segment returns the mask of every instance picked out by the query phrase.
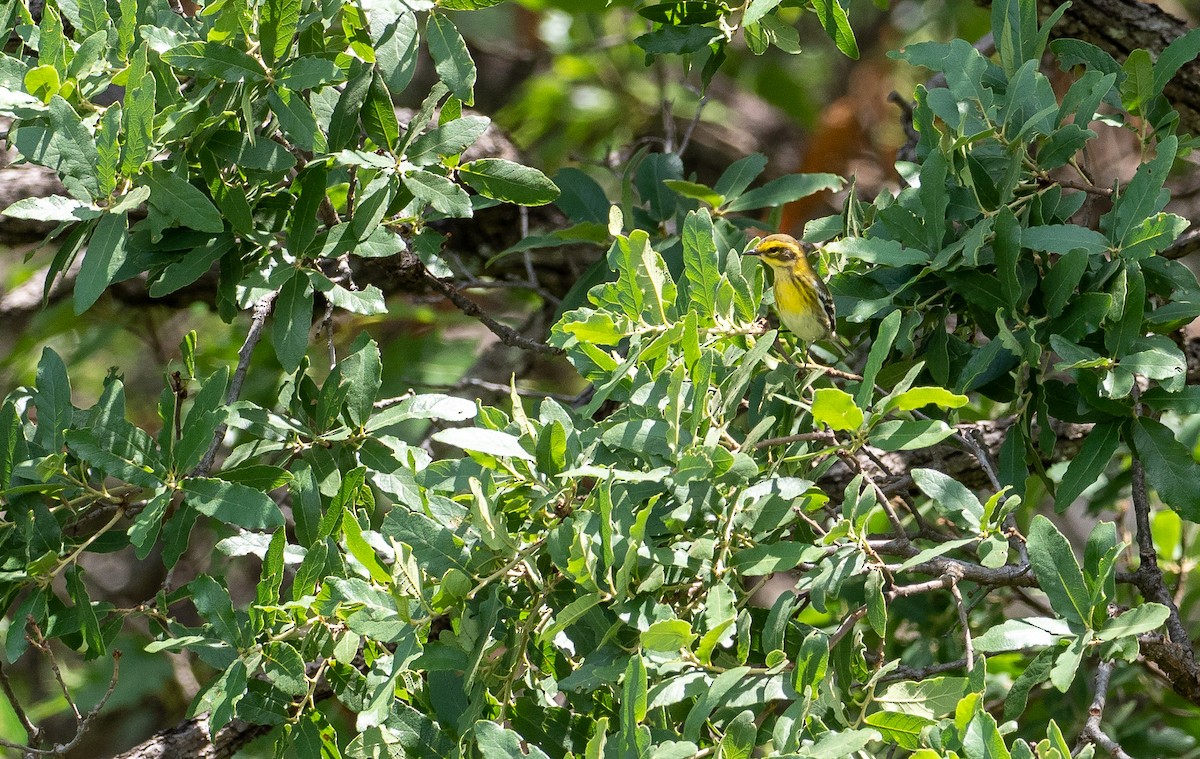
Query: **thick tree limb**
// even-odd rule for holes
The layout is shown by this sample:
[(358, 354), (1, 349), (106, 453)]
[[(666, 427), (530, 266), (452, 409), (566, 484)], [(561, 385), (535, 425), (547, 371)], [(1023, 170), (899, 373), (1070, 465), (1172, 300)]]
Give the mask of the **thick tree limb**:
[(271, 726), (253, 725), (237, 719), (222, 727), (210, 741), (209, 734), (209, 717), (207, 713), (183, 722), (156, 735), (126, 752), (116, 755), (114, 759), (227, 759), (251, 741), (271, 731)]

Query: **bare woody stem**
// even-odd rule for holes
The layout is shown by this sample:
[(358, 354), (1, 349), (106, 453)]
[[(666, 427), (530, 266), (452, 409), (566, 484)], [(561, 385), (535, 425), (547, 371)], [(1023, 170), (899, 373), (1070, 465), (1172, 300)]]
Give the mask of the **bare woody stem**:
[(1119, 744), (1105, 733), (1101, 727), (1101, 722), (1106, 702), (1107, 692), (1114, 663), (1110, 661), (1103, 661), (1099, 663), (1094, 681), (1094, 697), (1089, 709), (1089, 716), (1080, 737), (1080, 741), (1091, 743), (1101, 748), (1115, 759), (1133, 759), (1130, 755), (1124, 751)]
[(425, 271), (425, 279), (466, 315), (474, 317), (482, 323), (506, 345), (549, 355), (564, 355), (563, 350), (525, 336), (498, 321), (489, 315), (476, 303), (462, 294), (451, 284), (440, 279)]
[[(255, 303), (250, 327), (245, 340), (239, 351), (239, 360), (226, 395), (226, 405), (232, 404), (237, 401), (248, 370), (250, 359), (254, 350), (261, 338), (267, 316), (271, 313), (275, 301), (278, 295), (278, 291), (267, 294)], [(206, 476), (212, 468), (217, 452), (228, 429), (227, 425), (223, 424), (216, 429), (209, 447), (200, 463), (193, 472), (193, 476), (200, 477)]]

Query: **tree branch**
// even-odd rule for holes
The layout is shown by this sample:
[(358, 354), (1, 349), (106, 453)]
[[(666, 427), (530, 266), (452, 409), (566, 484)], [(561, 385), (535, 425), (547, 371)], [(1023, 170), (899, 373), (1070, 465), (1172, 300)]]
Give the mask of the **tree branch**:
[[(261, 298), (254, 306), (251, 325), (246, 338), (239, 351), (239, 360), (227, 392), (226, 405), (230, 405), (237, 401), (245, 378), (253, 351), (260, 340), (267, 316), (271, 313), (279, 291), (275, 291)], [(215, 456), (228, 429), (228, 425), (222, 424), (216, 430), (210, 445), (203, 458), (192, 474), (197, 477), (204, 477), (209, 473), (215, 460)]]
[(1101, 661), (1098, 666), (1094, 680), (1094, 698), (1089, 708), (1089, 715), (1079, 741), (1091, 743), (1103, 749), (1115, 759), (1132, 759), (1121, 746), (1104, 732), (1101, 725), (1111, 674), (1114, 664), (1110, 661)]
[(482, 323), (506, 345), (549, 355), (564, 355), (563, 350), (532, 339), (501, 323), (486, 313), (480, 306), (457, 290), (453, 285), (436, 277), (427, 271), (424, 278), (465, 314), (474, 317)]

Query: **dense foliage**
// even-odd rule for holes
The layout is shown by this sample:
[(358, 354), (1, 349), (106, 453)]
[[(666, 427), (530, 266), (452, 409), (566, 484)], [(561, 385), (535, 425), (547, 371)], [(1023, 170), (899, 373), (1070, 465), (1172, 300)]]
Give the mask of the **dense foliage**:
[[(1165, 209), (1167, 173), (1190, 146), (1162, 89), (1200, 47), (1197, 34), (1120, 64), (1087, 42), (1049, 39), (1030, 0), (994, 4), (994, 57), (961, 40), (910, 44), (895, 56), (945, 79), (915, 92), (915, 161), (900, 164), (904, 189), (865, 200), (849, 188), (843, 213), (808, 224), (838, 306), (840, 337), (798, 360), (792, 338), (763, 320), (771, 290), (762, 266), (743, 256), (762, 211), (844, 183), (832, 174), (792, 175), (761, 183), (762, 155), (740, 156), (708, 187), (675, 154), (642, 152), (616, 182), (571, 168), (554, 176), (501, 157), (461, 158), (489, 125), (470, 111), (477, 71), (452, 14), (494, 4), (484, 1), (357, 3), (217, 0), (194, 15), (132, 0), (49, 1), (36, 19), (24, 2), (8, 0), (0, 16), (20, 39), (0, 61), (0, 112), (12, 119), (7, 140), (25, 160), (56, 170), (67, 194), (19, 201), (6, 215), (57, 222), (47, 280), (75, 272), (73, 309), (84, 314), (115, 283), (142, 277), (152, 298), (176, 294), (216, 271), (214, 309), (228, 324), (251, 312), (238, 365), (203, 359), (204, 334), (189, 332), (168, 366), (154, 424), (131, 422), (121, 375), (110, 373), (91, 408), (76, 408), (66, 362), (46, 346), (32, 386), (13, 389), (0, 407), (0, 578), (6, 662), (73, 651), (106, 678), (119, 637), (160, 656), (183, 651), (211, 672), (190, 708), (214, 734), (235, 721), (268, 726), (277, 756), (751, 756), (1067, 757), (1101, 752), (1181, 756), (1195, 750), (1200, 691), (1186, 613), (1200, 470), (1192, 455), (1200, 398), (1174, 334), (1200, 313), (1200, 285), (1167, 251), (1188, 223)], [(440, 393), (384, 397), (382, 346), (364, 333), (327, 371), (309, 353), (315, 307), (375, 316), (389, 309), (381, 289), (353, 276), (360, 259), (398, 257), (431, 282), (448, 275), (438, 223), (500, 204), (554, 203), (570, 222), (552, 236), (529, 236), (523, 250), (581, 240), (607, 245), (607, 256), (568, 297), (546, 345), (500, 331), (515, 344), (566, 357), (592, 389), (575, 404), (513, 392), (503, 409)], [(647, 56), (684, 56), (707, 85), (733, 44), (798, 53), (797, 4), (755, 0), (740, 8), (694, 1), (640, 9), (654, 29), (635, 40)], [(129, 609), (90, 597), (87, 556), (131, 549), (139, 560), (174, 567), (198, 529), (222, 531), (213, 568)], [(1128, 182), (1094, 187), (1082, 156), (1098, 119), (1132, 132), (1146, 159)], [(284, 373), (269, 402), (240, 398), (258, 339), (266, 336)], [(845, 55), (859, 54), (843, 5), (819, 0), (807, 7)], [(411, 116), (394, 110), (426, 51), (438, 78)], [(4, 677), (13, 714), (5, 741), (50, 751)], [(252, 593), (222, 581), (222, 567), (246, 564), (262, 567)], [(1041, 66), (1047, 46), (1070, 83), (1057, 95)], [(1054, 515), (1083, 500), (1070, 531)], [(75, 711), (81, 733), (96, 713)]]

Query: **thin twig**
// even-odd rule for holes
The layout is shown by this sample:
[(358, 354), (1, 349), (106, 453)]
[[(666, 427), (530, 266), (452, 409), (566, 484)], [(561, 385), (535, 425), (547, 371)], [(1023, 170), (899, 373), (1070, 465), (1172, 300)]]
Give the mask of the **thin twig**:
[[(458, 389), (469, 387), (477, 388), (493, 392), (509, 394), (513, 387), (502, 383), (492, 382), (476, 378), (467, 377), (461, 380), (452, 387)], [(517, 386), (515, 391), (518, 396), (534, 398), (551, 398), (563, 403), (569, 403), (574, 401), (576, 396), (549, 392), (524, 389)]]
[(700, 98), (697, 104), (695, 113), (690, 121), (682, 139), (676, 152), (681, 157), (689, 145), (694, 132), (700, 121), (704, 110), (709, 101), (708, 95), (704, 94)]
[(828, 442), (833, 443), (837, 442), (835, 434), (830, 431), (813, 431), (815, 432), (802, 433), (774, 438), (765, 439), (757, 442), (754, 446), (756, 450), (779, 445), (785, 445), (798, 442)]
[(1150, 506), (1145, 480), (1144, 467), (1139, 457), (1135, 455), (1131, 467), (1131, 492), (1135, 515), (1140, 564), (1135, 574), (1135, 582), (1147, 600), (1161, 603), (1169, 609), (1167, 629), (1172, 641), (1186, 649), (1194, 660), (1194, 652), (1192, 642), (1181, 620), (1178, 608), (1166, 586), (1157, 561), (1157, 555), (1150, 526)]
[(866, 615), (867, 611), (867, 606), (861, 606), (853, 612), (844, 620), (830, 637), (828, 645), (829, 650), (832, 650), (837, 644), (853, 627), (856, 623)]
[(964, 641), (964, 649), (965, 669), (968, 673), (973, 670), (974, 660), (973, 640), (969, 625), (968, 612), (956, 580), (953, 579), (948, 588), (955, 602), (961, 627), (963, 631)]
[(16, 696), (7, 675), (3, 669), (2, 662), (0, 662), (0, 687), (17, 717), (27, 733), (30, 741), (35, 744), (40, 743), (41, 730), (32, 723)]
[(1046, 177), (1046, 181), (1071, 189), (1079, 190), (1089, 194), (1096, 195), (1102, 197), (1111, 197), (1113, 193), (1112, 188), (1107, 188), (1099, 187), (1089, 183), (1079, 182), (1063, 178), (1052, 178)]
[(1193, 229), (1186, 232), (1164, 250), (1162, 251), (1161, 256), (1170, 259), (1178, 259), (1186, 256), (1200, 249), (1200, 229)]
[(1098, 666), (1094, 680), (1094, 698), (1089, 708), (1089, 715), (1080, 737), (1081, 742), (1088, 742), (1100, 747), (1115, 759), (1133, 759), (1130, 755), (1124, 751), (1120, 745), (1103, 731), (1101, 724), (1111, 675), (1114, 664), (1110, 661), (1101, 661)]
[(862, 381), (863, 377), (857, 374), (837, 369), (821, 364), (813, 363), (806, 361), (792, 362), (799, 369), (809, 371), (819, 371), (832, 377), (852, 381)]
[(333, 317), (334, 307), (332, 301), (327, 301), (326, 309), (321, 322), (321, 329), (326, 332), (328, 358), (329, 364), (331, 371), (336, 365), (337, 361), (334, 340)]
[[(226, 405), (230, 405), (237, 401), (246, 375), (253, 350), (261, 338), (267, 316), (271, 313), (275, 301), (278, 295), (278, 291), (267, 294), (257, 301), (253, 310), (251, 325), (246, 338), (239, 351), (239, 360), (226, 396)], [(217, 453), (227, 431), (227, 425), (221, 424), (215, 432), (209, 447), (200, 463), (193, 472), (193, 476), (200, 477), (207, 476), (213, 465)]]
[(68, 743), (55, 746), (53, 751), (57, 755), (65, 755), (79, 744), (90, 727), (92, 722), (98, 715), (114, 692), (119, 679), (119, 663), (122, 653), (118, 650), (113, 650), (112, 655), (114, 669), (108, 686), (105, 692), (93, 708), (89, 710), (77, 727), (75, 735)]
[(941, 663), (921, 668), (917, 668), (901, 665), (877, 681), (882, 684), (904, 680), (922, 680), (935, 675), (964, 668), (966, 664), (966, 659), (959, 659), (954, 661)]
[(482, 310), (479, 305), (459, 292), (453, 285), (437, 278), (426, 270), (425, 279), (465, 314), (474, 317), (482, 323), (506, 345), (549, 355), (564, 355), (563, 350), (522, 335), (512, 328), (502, 324)]

